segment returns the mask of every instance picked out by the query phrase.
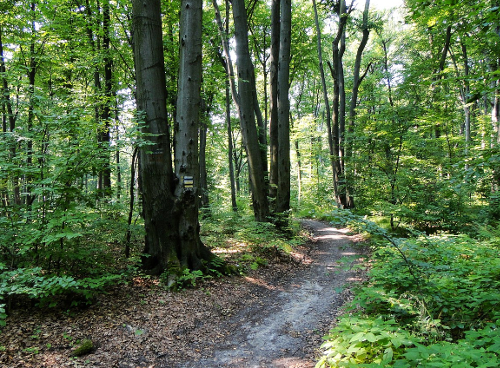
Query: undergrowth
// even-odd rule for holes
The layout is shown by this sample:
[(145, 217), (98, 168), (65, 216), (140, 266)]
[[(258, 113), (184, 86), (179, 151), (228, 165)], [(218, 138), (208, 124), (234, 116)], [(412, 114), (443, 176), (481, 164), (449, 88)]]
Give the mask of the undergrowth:
[(374, 249), (368, 282), (355, 289), (355, 297), (336, 327), (326, 337), (322, 347), (324, 354), (315, 367), (414, 367), (500, 367), (500, 267), (498, 234), (500, 229), (483, 229), (481, 239), (474, 239), (465, 235), (442, 235), (429, 237), (420, 233), (404, 238), (397, 238), (370, 221), (348, 213), (337, 213), (331, 219), (370, 234)]
[(202, 224), (201, 236), (204, 243), (211, 248), (212, 252), (239, 266), (243, 273), (247, 269), (265, 265), (265, 259), (274, 256), (278, 253), (290, 253), (294, 247), (305, 242), (305, 237), (300, 231), (300, 224), (289, 217), (287, 227), (279, 226), (271, 222), (256, 222), (250, 214), (230, 213), (225, 212), (213, 215)]

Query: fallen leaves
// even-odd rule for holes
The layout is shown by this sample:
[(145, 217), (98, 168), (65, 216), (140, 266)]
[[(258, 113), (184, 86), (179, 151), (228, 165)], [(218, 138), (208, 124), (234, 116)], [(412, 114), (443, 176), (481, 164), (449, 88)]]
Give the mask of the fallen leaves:
[[(159, 360), (170, 365), (189, 359), (194, 360), (209, 356), (214, 345), (227, 337), (227, 331), (222, 331), (219, 325), (255, 298), (254, 288), (260, 285), (269, 285), (267, 280), (275, 279), (293, 269), (296, 265), (277, 263), (270, 267), (253, 271), (249, 279), (234, 277), (204, 282), (203, 288), (187, 290), (176, 293), (166, 291), (153, 281), (136, 278), (127, 286), (121, 285), (98, 297), (95, 303), (86, 309), (64, 311), (47, 309), (42, 310), (30, 305), (14, 310), (8, 318), (6, 326), (0, 336), (0, 366), (16, 368), (69, 367), (91, 366), (102, 367), (149, 367), (157, 365)], [(82, 357), (72, 357), (72, 351), (86, 339), (96, 342), (94, 351)]]
[[(62, 310), (40, 309), (28, 304), (11, 312), (0, 336), (0, 366), (14, 368), (102, 367), (107, 368), (150, 368), (175, 367), (186, 361), (195, 361), (212, 356), (215, 347), (231, 346), (231, 335), (241, 322), (231, 318), (248, 306), (259, 306), (269, 293), (283, 290), (285, 282), (295, 273), (310, 266), (312, 262), (311, 245), (295, 248), (291, 257), (270, 257), (268, 266), (252, 271), (245, 277), (231, 277), (207, 280), (196, 289), (190, 289), (175, 293), (166, 291), (154, 279), (136, 278), (127, 285), (120, 285), (97, 297), (96, 302), (87, 308), (76, 310)], [(305, 333), (291, 328), (284, 333), (294, 338), (307, 338), (307, 346), (303, 346), (305, 359), (293, 362), (292, 366), (306, 366), (313, 361), (316, 349), (321, 343), (322, 331), (310, 331)], [(92, 353), (79, 357), (72, 357), (70, 353), (87, 338), (96, 345)], [(324, 322), (326, 329), (331, 321)]]

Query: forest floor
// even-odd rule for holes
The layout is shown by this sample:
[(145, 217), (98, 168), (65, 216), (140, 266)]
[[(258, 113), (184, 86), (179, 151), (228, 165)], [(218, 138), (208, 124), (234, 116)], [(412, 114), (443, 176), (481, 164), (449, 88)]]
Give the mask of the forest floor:
[[(275, 257), (267, 265), (242, 276), (208, 280), (197, 288), (169, 293), (149, 279), (140, 278), (125, 286), (121, 286), (100, 297), (94, 304), (83, 310), (53, 311), (34, 308), (13, 311), (0, 335), (0, 367), (94, 367), (115, 368), (268, 367), (304, 368), (313, 367), (318, 357), (322, 338), (334, 324), (343, 304), (351, 298), (350, 287), (363, 279), (364, 273), (354, 266), (363, 255), (363, 248), (352, 245), (361, 240), (359, 236), (349, 234), (348, 229), (334, 229), (323, 223), (312, 220), (304, 220), (301, 225), (311, 233), (308, 243), (294, 249), (290, 257)], [(72, 352), (82, 340), (89, 338), (97, 345), (91, 353), (81, 357), (71, 357)]]

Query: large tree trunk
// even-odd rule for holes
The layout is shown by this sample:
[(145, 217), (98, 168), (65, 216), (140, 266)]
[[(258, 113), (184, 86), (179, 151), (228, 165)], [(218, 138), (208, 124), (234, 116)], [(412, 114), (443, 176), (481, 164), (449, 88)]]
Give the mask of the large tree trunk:
[(240, 122), (243, 140), (247, 154), (252, 193), (252, 200), (255, 219), (258, 221), (267, 221), (269, 216), (269, 210), (264, 172), (257, 128), (255, 123), (254, 88), (252, 81), (254, 77), (254, 70), (249, 51), (248, 42), (248, 36), (247, 17), (244, 0), (233, 0), (233, 15), (235, 27), (236, 51), (237, 58), (239, 101), (239, 112)]
[(173, 192), (174, 188), (174, 175), (172, 167), (170, 135), (168, 127), (166, 104), (167, 97), (162, 39), (162, 32), (160, 0), (151, 0), (147, 2), (140, 0), (133, 0), (134, 56), (136, 71), (137, 97), (137, 108), (144, 122), (142, 129), (148, 144), (141, 147), (139, 168), (146, 236), (143, 263), (144, 268), (153, 274), (159, 274), (170, 267), (179, 267), (179, 261), (175, 247), (180, 243), (178, 231), (179, 216), (176, 212)]
[(198, 197), (199, 176), (198, 155), (198, 135), (200, 104), (201, 70), (201, 19), (202, 5), (201, 0), (183, 0), (182, 4), (180, 33), (181, 37), (179, 81), (175, 128), (176, 132), (175, 162), (176, 166), (175, 176), (172, 167), (170, 136), (166, 103), (167, 97), (162, 37), (161, 8), (159, 0), (144, 1), (134, 0), (133, 5), (134, 37), (135, 41), (134, 54), (136, 69), (138, 110), (145, 114), (143, 131), (149, 143), (140, 148), (140, 173), (146, 236), (146, 241), (143, 262), (144, 268), (154, 275), (167, 271), (171, 274), (178, 274), (182, 268), (199, 269), (204, 268), (203, 260), (210, 260), (213, 256), (200, 240), (198, 217), (199, 202)]
[(181, 7), (180, 34), (180, 65), (178, 82), (177, 109), (175, 128), (175, 170), (177, 181), (175, 195), (180, 208), (179, 215), (179, 235), (178, 254), (182, 266), (192, 269), (202, 269), (202, 260), (209, 260), (212, 256), (209, 250), (202, 243), (199, 234), (200, 227), (198, 222), (199, 200), (199, 188), (200, 176), (198, 160), (198, 132), (200, 115), (202, 66), (202, 0), (182, 0)]

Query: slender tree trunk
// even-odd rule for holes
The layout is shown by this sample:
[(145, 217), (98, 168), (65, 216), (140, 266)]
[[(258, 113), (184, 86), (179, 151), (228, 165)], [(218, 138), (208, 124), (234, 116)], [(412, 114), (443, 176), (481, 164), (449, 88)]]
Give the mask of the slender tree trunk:
[[(238, 208), (236, 198), (237, 188), (235, 178), (233, 159), (233, 153), (234, 145), (232, 137), (231, 114), (231, 108), (230, 79), (230, 75), (229, 70), (227, 65), (226, 67), (226, 75), (225, 86), (226, 98), (225, 102), (226, 114), (226, 125), (228, 140), (228, 160), (230, 181), (231, 197), (231, 203), (233, 212), (237, 212)], [(225, 38), (226, 40), (229, 33), (229, 15), (230, 11), (229, 0), (226, 0), (226, 25), (225, 32), (226, 36)]]
[(111, 196), (111, 170), (109, 150), (110, 140), (110, 126), (112, 101), (114, 96), (113, 87), (113, 77), (112, 73), (113, 67), (113, 61), (111, 51), (111, 29), (110, 6), (110, 0), (105, 0), (103, 3), (103, 41), (104, 63), (104, 100), (102, 109), (100, 129), (98, 138), (101, 146), (103, 157), (103, 168), (99, 175), (100, 189), (103, 189), (103, 195), (107, 196)]
[(244, 0), (233, 0), (233, 15), (235, 27), (236, 50), (238, 71), (239, 111), (240, 122), (243, 140), (247, 154), (252, 193), (252, 198), (254, 214), (257, 221), (268, 221), (269, 217), (269, 210), (264, 172), (257, 128), (255, 121), (254, 90), (252, 82), (254, 75), (253, 65), (250, 56), (248, 44), (248, 36), (247, 17)]
[(138, 149), (134, 148), (132, 156), (130, 169), (131, 169), (130, 177), (129, 196), (129, 207), (128, 216), (126, 237), (125, 244), (125, 257), (129, 258), (130, 256), (131, 233), (132, 234), (131, 228), (135, 198), (135, 192), (134, 190), (135, 186), (136, 168), (136, 164), (138, 153)]
[(200, 207), (204, 209), (205, 213), (208, 213), (209, 209), (208, 185), (207, 174), (206, 154), (207, 138), (208, 124), (204, 121), (200, 121), (199, 138), (199, 160), (200, 182)]
[[(123, 186), (122, 177), (121, 159), (120, 154), (120, 147), (117, 147), (115, 151), (115, 161), (116, 165), (115, 169), (116, 175), (116, 192), (117, 200), (121, 198)], [(116, 126), (115, 124), (116, 139), (119, 143), (120, 139), (118, 125), (120, 121), (119, 118), (119, 111), (117, 105), (118, 101), (115, 98), (115, 118)]]
[(464, 84), (463, 88), (464, 92), (464, 113), (465, 117), (464, 122), (465, 127), (464, 131), (465, 137), (465, 154), (468, 155), (471, 138), (471, 114), (469, 105), (467, 102), (466, 96), (470, 96), (470, 85), (468, 80), (470, 72), (469, 67), (469, 62), (467, 50), (466, 46), (462, 41), (461, 43), (462, 55), (463, 59), (465, 80), (464, 79)]
[(258, 130), (258, 135), (260, 147), (262, 165), (264, 173), (265, 183), (267, 189), (268, 180), (267, 155), (267, 135), (265, 123), (262, 114), (259, 104), (257, 92), (255, 74), (252, 74), (252, 84), (254, 99), (255, 116), (257, 124)]
[[(17, 114), (13, 110), (13, 105), (8, 84), (7, 78), (5, 77), (6, 73), (5, 59), (2, 36), (3, 30), (0, 25), (0, 75), (2, 80), (1, 97), (3, 103), (6, 107), (8, 126), (8, 131), (14, 132), (16, 126)], [(18, 206), (21, 205), (21, 200), (19, 180), (18, 174), (14, 174), (10, 178), (13, 190), (13, 203)], [(17, 155), (17, 142), (11, 140), (10, 145), (10, 154), (11, 160), (14, 160)]]
[(231, 199), (231, 203), (233, 212), (237, 212), (238, 210), (236, 198), (237, 189), (236, 185), (234, 169), (233, 158), (233, 144), (232, 133), (231, 118), (230, 99), (230, 95), (228, 75), (225, 80), (226, 88), (226, 125), (228, 141), (228, 160), (230, 181)]
[(337, 193), (336, 197), (337, 205), (341, 208), (347, 207), (347, 197), (345, 181), (345, 162), (344, 158), (345, 140), (345, 90), (344, 86), (343, 55), (345, 51), (345, 29), (348, 15), (346, 11), (346, 7), (345, 0), (340, 0), (340, 3), (337, 15), (339, 19), (337, 32), (332, 44), (332, 63), (329, 65), (333, 81), (332, 118), (333, 124), (332, 131), (332, 135), (335, 163), (333, 170), (334, 187), (337, 187)]
[(231, 123), (231, 110), (230, 103), (232, 95), (232, 98), (239, 110), (239, 100), (234, 80), (234, 70), (229, 49), (229, 43), (228, 39), (229, 29), (229, 19), (230, 7), (229, 0), (226, 0), (226, 28), (224, 29), (218, 5), (216, 0), (212, 1), (215, 11), (216, 22), (218, 26), (219, 33), (221, 37), (221, 41), (223, 48), (225, 60), (223, 64), (226, 71), (226, 79), (225, 83), (226, 89), (226, 126), (228, 138), (228, 160), (231, 191), (231, 198), (232, 208), (235, 213), (238, 209), (236, 199), (237, 192), (239, 191), (239, 180), (236, 180), (234, 166), (234, 154), (233, 152), (234, 148)]
[(276, 213), (286, 213), (290, 208), (290, 112), (289, 89), (291, 35), (291, 10), (292, 12), (291, 0), (280, 0), (281, 15), (280, 28), (280, 44), (279, 59), (278, 82), (278, 185), (278, 189), (276, 205)]
[[(280, 0), (272, 0), (271, 11), (271, 40), (270, 63), (270, 76), (269, 80), (270, 90), (270, 117), (269, 130), (270, 162), (269, 187), (269, 196), (273, 202), (276, 202), (278, 187), (278, 167), (279, 159), (278, 154), (279, 134), (278, 124), (279, 126), (278, 99), (278, 73), (280, 42)], [(273, 208), (275, 208), (276, 203), (273, 203)]]
[[(32, 38), (30, 44), (30, 57), (28, 77), (29, 83), (28, 93), (29, 95), (29, 101), (27, 121), (27, 129), (29, 134), (29, 138), (27, 142), (27, 166), (31, 171), (33, 163), (33, 142), (32, 138), (33, 130), (33, 125), (35, 116), (34, 112), (35, 108), (35, 86), (37, 70), (37, 61), (35, 53), (35, 38), (36, 28), (35, 17), (36, 3), (31, 3), (31, 11), (33, 16), (31, 28)], [(29, 173), (25, 176), (26, 196), (26, 205), (30, 211), (31, 205), (35, 198), (32, 194), (32, 187), (33, 175)]]
[[(325, 104), (326, 120), (329, 150), (330, 164), (332, 168), (333, 178), (334, 196), (338, 208), (343, 205), (339, 196), (338, 183), (338, 144), (334, 143), (338, 141), (337, 134), (334, 135), (332, 131), (332, 122), (330, 106), (324, 68), (322, 53), (321, 32), (318, 15), (316, 1), (313, 0), (313, 5), (317, 38), (317, 48), (321, 80), (323, 93), (323, 99)], [(334, 125), (334, 129), (338, 132), (338, 124)], [(338, 110), (338, 101), (337, 103), (337, 112)], [(295, 145), (298, 146), (298, 141)], [(337, 92), (336, 96), (338, 96)]]
[[(368, 17), (370, 0), (365, 0), (365, 8), (363, 13), (362, 34), (362, 39), (358, 48), (356, 56), (353, 77), (352, 98), (351, 96), (349, 115), (349, 125), (348, 130), (349, 136), (352, 136), (354, 132), (354, 128), (359, 88), (361, 83), (369, 69), (368, 67), (363, 76), (360, 76), (360, 72), (362, 55), (368, 41), (370, 31), (368, 27)], [(354, 208), (354, 200), (353, 195), (354, 187), (352, 181), (352, 175), (345, 170), (346, 186), (346, 208)], [(353, 146), (352, 142), (346, 142), (346, 159), (349, 160), (352, 158), (352, 152)]]
[(362, 35), (362, 39), (358, 48), (356, 56), (353, 77), (352, 97), (350, 102), (349, 119), (349, 133), (353, 133), (354, 129), (356, 110), (359, 88), (363, 79), (364, 75), (360, 77), (360, 73), (361, 65), (362, 55), (368, 41), (370, 31), (368, 27), (368, 19), (369, 5), (370, 1), (366, 0), (365, 4), (365, 8), (363, 14)]

